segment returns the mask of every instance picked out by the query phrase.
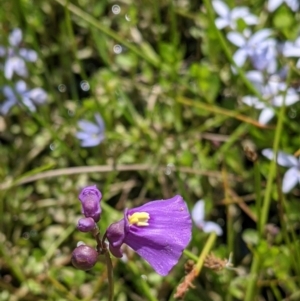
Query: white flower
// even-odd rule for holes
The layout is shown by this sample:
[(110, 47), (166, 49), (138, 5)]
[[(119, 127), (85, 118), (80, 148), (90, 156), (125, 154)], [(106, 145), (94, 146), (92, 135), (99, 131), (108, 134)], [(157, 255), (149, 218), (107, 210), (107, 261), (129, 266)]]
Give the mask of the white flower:
[(204, 220), (205, 214), (205, 202), (202, 200), (198, 200), (200, 201), (197, 201), (193, 208), (191, 213), (192, 217), (193, 220), (197, 227), (203, 230), (203, 232), (207, 233), (214, 232), (219, 236), (220, 236), (224, 233), (222, 229), (218, 224), (211, 221), (206, 221)]
[(237, 7), (230, 10), (228, 6), (223, 2), (219, 0), (213, 0), (212, 3), (213, 7), (216, 12), (220, 17), (216, 19), (215, 23), (218, 29), (220, 29), (224, 28), (228, 26), (232, 29), (236, 29), (236, 21), (239, 19), (243, 19), (246, 24), (249, 25), (254, 25), (258, 23), (258, 18), (250, 13), (248, 8), (246, 7)]
[(292, 11), (296, 12), (299, 8), (299, 0), (269, 0), (268, 3), (268, 10), (271, 12), (275, 11), (279, 6), (285, 2), (290, 8)]
[[(281, 107), (284, 103), (287, 107), (295, 103), (300, 100), (296, 90), (293, 88), (287, 88), (287, 85), (285, 83), (281, 82), (278, 76), (274, 75), (270, 77), (266, 84), (264, 82), (264, 77), (262, 73), (258, 71), (251, 71), (247, 73), (248, 79), (253, 82), (265, 101), (271, 105), (269, 106), (265, 103), (260, 101), (257, 97), (253, 96), (245, 96), (242, 98), (242, 102), (257, 109), (262, 110), (259, 117), (259, 123), (263, 124), (267, 124), (275, 114), (274, 110), (271, 106), (277, 107)], [(286, 90), (286, 95), (284, 94)]]
[(269, 29), (263, 29), (253, 34), (248, 30), (244, 30), (244, 33), (242, 34), (238, 32), (229, 32), (227, 35), (228, 40), (239, 48), (233, 55), (233, 59), (238, 67), (242, 67), (248, 57), (254, 59), (252, 58), (256, 56), (265, 54), (270, 62), (275, 59), (276, 55), (275, 47), (276, 45), (276, 41), (270, 38), (272, 31)]
[[(287, 154), (283, 152), (279, 151), (277, 155), (277, 164), (281, 166), (288, 167), (290, 167), (289, 168), (286, 172), (283, 178), (282, 187), (282, 189), (283, 193), (287, 193), (291, 191), (300, 181), (300, 157), (299, 159), (292, 155)], [(270, 160), (274, 160), (274, 153), (272, 149), (264, 149), (262, 152), (263, 155)]]
[[(300, 37), (298, 37), (294, 42), (290, 42), (290, 41), (285, 42), (284, 46), (282, 51), (284, 56), (287, 57), (295, 57), (300, 58)], [(300, 59), (299, 59), (296, 66), (298, 67), (296, 68), (300, 68)]]

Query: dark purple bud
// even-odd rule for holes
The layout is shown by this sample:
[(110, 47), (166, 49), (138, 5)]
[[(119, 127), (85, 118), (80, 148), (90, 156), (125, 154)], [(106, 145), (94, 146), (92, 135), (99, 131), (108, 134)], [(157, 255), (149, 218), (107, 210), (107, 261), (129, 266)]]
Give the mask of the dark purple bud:
[(96, 250), (86, 245), (80, 245), (79, 247), (75, 248), (72, 254), (72, 262), (73, 266), (81, 270), (88, 270), (92, 268), (96, 263), (97, 262), (98, 254)]
[(91, 217), (96, 222), (98, 222), (100, 218), (101, 210), (100, 203), (102, 196), (101, 192), (97, 189), (96, 185), (92, 185), (94, 186), (89, 186), (84, 188), (81, 192), (79, 196), (79, 200), (81, 201), (82, 205), (82, 212), (85, 216), (86, 217)]
[(84, 232), (89, 232), (96, 228), (95, 227), (95, 222), (93, 218), (89, 217), (87, 218), (82, 218), (78, 221), (77, 228), (79, 231)]

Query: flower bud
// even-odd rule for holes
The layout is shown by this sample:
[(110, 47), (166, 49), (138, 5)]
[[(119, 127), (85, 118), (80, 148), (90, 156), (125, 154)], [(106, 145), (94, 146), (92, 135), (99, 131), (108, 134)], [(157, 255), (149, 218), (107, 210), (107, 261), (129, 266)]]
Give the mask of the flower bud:
[(84, 188), (81, 192), (79, 196), (79, 200), (81, 201), (82, 205), (82, 212), (85, 216), (86, 217), (90, 217), (96, 222), (98, 222), (100, 218), (101, 210), (100, 203), (102, 196), (101, 192), (97, 189), (96, 185), (92, 185), (94, 186), (89, 186)]
[(96, 263), (97, 262), (98, 254), (96, 250), (86, 245), (80, 245), (79, 247), (75, 248), (72, 254), (72, 259), (71, 259), (73, 266), (81, 270), (88, 270), (92, 268)]
[(82, 218), (78, 221), (77, 228), (79, 231), (84, 232), (89, 232), (96, 228), (95, 227), (95, 222), (93, 218), (89, 217), (87, 218)]

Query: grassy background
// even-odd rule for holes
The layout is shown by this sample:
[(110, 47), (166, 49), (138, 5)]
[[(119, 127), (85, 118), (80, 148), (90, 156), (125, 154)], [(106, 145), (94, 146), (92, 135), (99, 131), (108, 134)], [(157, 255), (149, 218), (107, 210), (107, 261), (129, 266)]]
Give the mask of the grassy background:
[[(254, 89), (243, 76), (249, 65), (238, 75), (233, 75), (230, 67), (231, 57), (235, 49), (214, 26), (210, 1), (188, 1), (128, 0), (119, 2), (88, 0), (69, 1), (61, 0), (2, 0), (0, 12), (0, 37), (3, 45), (13, 28), (19, 27), (23, 30), (24, 45), (37, 51), (40, 57), (37, 63), (27, 64), (31, 74), (26, 81), (30, 87), (43, 87), (49, 95), (47, 104), (39, 107), (37, 113), (30, 113), (20, 107), (14, 107), (8, 115), (0, 118), (0, 300), (107, 300), (108, 290), (105, 264), (101, 261), (90, 272), (77, 271), (70, 263), (70, 256), (78, 241), (93, 245), (92, 237), (75, 230), (76, 224), (81, 215), (78, 193), (84, 185), (96, 184), (103, 194), (103, 211), (100, 227), (103, 233), (108, 225), (120, 218), (123, 208), (136, 206), (155, 199), (167, 198), (181, 193), (191, 210), (197, 199), (203, 198), (206, 202), (207, 219), (216, 221), (224, 228), (224, 235), (216, 240), (212, 250), (217, 257), (224, 259), (233, 253), (234, 270), (224, 269), (218, 272), (203, 268), (192, 289), (186, 294), (185, 300), (229, 300), (300, 300), (299, 186), (286, 196), (282, 196), (280, 181), (285, 170), (259, 156), (262, 148), (282, 149), (292, 154), (299, 149), (299, 103), (279, 112), (268, 128), (261, 128), (257, 122), (257, 111), (242, 104), (240, 98)], [(185, 254), (167, 278), (159, 276), (138, 256), (129, 252), (127, 264), (114, 258), (115, 300), (172, 300), (175, 289), (185, 275), (184, 264), (191, 257)], [(263, 1), (244, 0), (242, 4), (251, 6), (262, 21), (257, 28), (272, 27), (278, 39), (294, 39), (299, 29), (299, 16), (294, 16), (285, 6), (271, 15), (265, 11)], [(106, 126), (105, 141), (95, 148), (83, 149), (74, 136), (79, 118), (91, 120), (96, 112), (102, 115)], [(195, 227), (188, 250), (198, 257), (206, 244), (208, 235)], [(120, 5), (120, 14), (114, 14), (112, 10), (113, 5)], [(0, 72), (1, 83), (12, 84), (16, 79), (9, 83)], [(253, 162), (249, 156), (258, 155), (258, 160)], [(278, 22), (283, 13), (286, 17), (285, 22)], [(297, 73), (292, 73), (293, 81), (298, 79)], [(115, 53), (120, 45), (123, 52)]]

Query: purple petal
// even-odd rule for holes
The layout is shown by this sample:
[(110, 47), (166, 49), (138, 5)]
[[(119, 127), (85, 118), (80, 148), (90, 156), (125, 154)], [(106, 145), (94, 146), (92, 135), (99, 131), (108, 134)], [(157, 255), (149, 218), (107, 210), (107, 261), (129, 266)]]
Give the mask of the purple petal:
[(142, 257), (153, 267), (155, 271), (161, 275), (167, 275), (171, 269), (178, 261), (183, 251), (188, 244), (191, 238), (191, 234), (192, 222), (186, 205), (181, 196), (178, 195), (170, 199), (158, 201), (153, 201), (135, 209), (131, 209), (125, 212), (125, 223), (129, 223), (128, 218), (135, 213), (145, 212), (149, 214), (149, 226), (139, 226), (135, 224), (129, 225), (129, 231), (125, 237), (124, 242), (137, 252)]
[(99, 127), (95, 124), (89, 121), (85, 120), (80, 120), (79, 122), (78, 120), (78, 125), (82, 130), (87, 132), (91, 134), (95, 134), (99, 133)]
[(219, 236), (221, 236), (223, 234), (223, 230), (222, 229), (217, 223), (209, 221), (205, 222), (204, 221), (202, 228), (203, 232), (208, 233), (214, 232)]
[(233, 44), (239, 47), (241, 47), (245, 45), (246, 44), (246, 40), (243, 35), (237, 32), (229, 32), (227, 35), (227, 39)]
[(38, 57), (36, 51), (23, 48), (21, 48), (19, 52), (20, 56), (24, 58), (27, 61), (34, 62), (36, 61)]
[(197, 201), (192, 210), (191, 215), (194, 222), (196, 224), (200, 223), (204, 221), (205, 213), (205, 204), (203, 200), (198, 200), (200, 201)]
[(109, 226), (106, 232), (106, 236), (109, 242), (109, 247), (110, 251), (115, 257), (120, 258), (122, 257), (121, 245), (123, 244), (125, 238), (125, 234), (127, 234), (129, 229), (128, 226), (126, 227), (124, 218), (123, 219), (119, 221), (114, 223)]
[(82, 218), (78, 221), (77, 228), (79, 231), (84, 232), (89, 232), (95, 229), (96, 226), (95, 223), (94, 219), (90, 217), (86, 217), (88, 218)]
[(268, 123), (274, 116), (274, 114), (275, 114), (273, 109), (271, 108), (264, 108), (261, 112), (259, 116), (259, 119), (258, 120), (260, 124), (264, 125)]
[(223, 2), (218, 0), (214, 0), (213, 2), (212, 0), (212, 5), (214, 9), (217, 14), (223, 17), (226, 17), (229, 13), (230, 11), (227, 5)]
[(84, 188), (79, 195), (79, 199), (82, 204), (82, 212), (85, 216), (86, 217), (91, 217), (96, 222), (98, 222), (100, 218), (101, 212), (101, 208), (100, 203), (102, 196), (101, 192), (97, 189), (96, 185), (92, 185)]
[(22, 39), (22, 33), (21, 29), (17, 28), (13, 30), (9, 36), (9, 41), (10, 45), (14, 46), (15, 47), (16, 47), (21, 43)]
[[(287, 167), (291, 167), (298, 166), (298, 161), (294, 156), (286, 154), (286, 153), (279, 151), (277, 155), (277, 163), (282, 166)], [(272, 149), (264, 149), (262, 152), (263, 155), (270, 160), (273, 160), (274, 156), (274, 153)]]
[(287, 193), (289, 192), (296, 186), (299, 181), (299, 174), (300, 172), (298, 168), (292, 167), (286, 172), (283, 178), (282, 187), (282, 189), (283, 193)]

